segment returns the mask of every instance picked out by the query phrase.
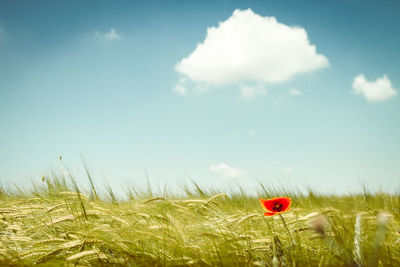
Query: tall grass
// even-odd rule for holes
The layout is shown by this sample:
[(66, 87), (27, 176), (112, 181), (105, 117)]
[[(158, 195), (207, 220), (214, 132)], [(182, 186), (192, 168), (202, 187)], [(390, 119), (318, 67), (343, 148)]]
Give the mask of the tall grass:
[[(260, 183), (258, 196), (250, 197), (241, 189), (221, 192), (204, 188), (195, 183), (182, 186), (183, 195), (173, 195), (165, 189), (162, 194), (156, 195), (150, 185), (143, 188), (131, 186), (126, 188), (126, 199), (118, 198), (109, 185), (102, 192), (94, 183), (88, 171), (89, 189), (80, 188), (74, 178), (50, 174), (38, 183), (34, 183), (31, 190), (0, 186), (0, 265), (27, 266), (34, 264), (53, 265), (156, 266), (400, 266), (400, 196), (381, 193), (371, 194), (366, 189), (363, 193), (344, 196), (322, 195), (310, 190), (307, 194), (289, 192)], [(257, 199), (275, 196), (290, 196), (293, 200), (292, 209), (283, 215), (294, 240), (293, 245), (279, 217), (265, 217)]]

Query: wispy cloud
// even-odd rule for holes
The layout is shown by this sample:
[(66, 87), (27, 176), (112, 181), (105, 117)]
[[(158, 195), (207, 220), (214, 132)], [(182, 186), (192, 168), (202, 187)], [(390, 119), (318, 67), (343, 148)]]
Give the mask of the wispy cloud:
[(249, 134), (252, 136), (256, 136), (257, 134), (257, 133), (254, 129), (250, 129)]
[(210, 170), (213, 172), (218, 174), (223, 177), (228, 178), (233, 178), (238, 177), (245, 174), (246, 172), (245, 170), (234, 168), (225, 163), (221, 163), (217, 165), (211, 165)]
[(114, 41), (121, 40), (121, 38), (120, 36), (115, 29), (112, 28), (107, 32), (102, 33), (97, 31), (95, 32), (96, 36), (106, 41), (110, 41), (108, 42)]
[(300, 96), (304, 94), (299, 90), (293, 88), (289, 90), (289, 94), (293, 96)]
[[(176, 72), (196, 83), (206, 83), (215, 87), (229, 84), (264, 83), (276, 83), (285, 81), (298, 74), (311, 71), (329, 66), (329, 61), (325, 56), (316, 52), (316, 46), (310, 43), (306, 30), (296, 26), (289, 26), (278, 22), (275, 17), (264, 17), (255, 13), (250, 9), (245, 10), (235, 10), (227, 20), (219, 23), (217, 27), (208, 28), (205, 40), (197, 46), (195, 50), (176, 64)], [(244, 98), (251, 99), (258, 95), (262, 95), (261, 90), (250, 87), (242, 87), (241, 91)]]
[(377, 79), (374, 81), (368, 81), (363, 74), (360, 74), (354, 78), (352, 85), (353, 90), (352, 91), (353, 93), (363, 95), (368, 101), (372, 102), (383, 101), (393, 97), (398, 93), (392, 86), (391, 82), (387, 76), (388, 75), (383, 75), (382, 77)]
[(187, 93), (187, 88), (185, 82), (185, 80), (181, 78), (174, 88), (173, 90), (178, 94), (182, 95), (186, 95)]
[(112, 28), (109, 32), (105, 33), (104, 37), (105, 37), (106, 40), (111, 41), (116, 40), (120, 40), (120, 37), (118, 33), (113, 29)]
[(174, 92), (180, 95), (184, 96), (188, 94), (190, 87), (190, 91), (192, 91), (196, 94), (201, 94), (206, 92), (210, 90), (211, 87), (208, 84), (204, 83), (195, 83), (187, 78), (185, 77), (180, 77), (180, 78), (177, 83), (173, 89)]

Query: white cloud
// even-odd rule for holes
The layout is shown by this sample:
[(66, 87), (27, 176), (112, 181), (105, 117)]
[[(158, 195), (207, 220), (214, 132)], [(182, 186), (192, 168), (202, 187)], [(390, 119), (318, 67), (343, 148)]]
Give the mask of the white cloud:
[[(310, 44), (306, 30), (299, 27), (286, 25), (278, 22), (275, 17), (263, 17), (254, 13), (251, 9), (243, 10), (236, 9), (226, 21), (220, 22), (217, 27), (211, 27), (207, 29), (207, 35), (204, 41), (198, 44), (192, 53), (178, 62), (175, 68), (178, 73), (194, 82), (205, 83), (215, 86), (249, 82), (268, 83), (278, 83), (289, 79), (297, 74), (311, 71), (328, 66), (329, 62), (325, 56), (317, 53), (315, 45)], [(244, 88), (245, 93), (251, 97), (255, 94)]]
[(240, 89), (242, 99), (246, 101), (250, 101), (254, 99), (256, 96), (260, 96), (265, 95), (266, 91), (262, 86), (250, 86), (244, 85), (246, 86), (241, 86)]
[(113, 29), (112, 28), (109, 32), (105, 33), (104, 38), (105, 36), (105, 39), (110, 41), (115, 40), (120, 40), (120, 37), (118, 33)]
[(197, 94), (201, 94), (206, 92), (210, 90), (210, 86), (208, 84), (204, 83), (195, 83), (188, 79), (184, 77), (180, 77), (179, 81), (173, 89), (174, 92), (178, 94), (183, 96), (187, 95), (189, 90), (188, 90), (190, 87), (190, 90)]
[(174, 88), (173, 90), (177, 93), (181, 95), (186, 95), (187, 93), (187, 88), (185, 82), (185, 80), (181, 78), (178, 83)]
[(211, 171), (216, 173), (224, 177), (229, 178), (234, 178), (242, 175), (246, 173), (247, 172), (241, 169), (236, 169), (232, 167), (225, 163), (221, 163), (217, 165), (212, 164), (210, 168)]
[(383, 101), (395, 96), (398, 92), (392, 87), (391, 82), (386, 74), (380, 78), (379, 78), (374, 81), (368, 81), (363, 74), (359, 74), (359, 75), (355, 77), (352, 84), (353, 92), (357, 94), (363, 95), (367, 100), (372, 102), (379, 101)]
[(304, 94), (299, 90), (292, 88), (289, 92), (290, 95), (295, 96), (300, 96)]
[(96, 36), (106, 41), (114, 41), (121, 40), (121, 38), (120, 36), (115, 29), (111, 28), (108, 32), (102, 33), (96, 31)]

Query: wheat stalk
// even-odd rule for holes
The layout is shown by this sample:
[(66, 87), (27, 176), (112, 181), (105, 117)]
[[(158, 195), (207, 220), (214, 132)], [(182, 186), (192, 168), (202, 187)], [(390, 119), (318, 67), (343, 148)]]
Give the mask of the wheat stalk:
[(68, 261), (71, 261), (79, 259), (83, 257), (89, 256), (91, 255), (98, 254), (98, 251), (96, 250), (90, 250), (86, 251), (83, 251), (73, 255), (65, 259)]
[(61, 222), (74, 220), (76, 218), (72, 215), (65, 215), (67, 216), (60, 217), (51, 222), (46, 224), (46, 226), (51, 226), (53, 225)]

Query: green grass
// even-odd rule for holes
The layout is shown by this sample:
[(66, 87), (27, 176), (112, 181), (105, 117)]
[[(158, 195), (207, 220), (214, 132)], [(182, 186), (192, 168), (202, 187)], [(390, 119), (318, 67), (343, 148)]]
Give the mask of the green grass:
[[(0, 266), (29, 266), (33, 264), (52, 265), (141, 266), (400, 266), (400, 195), (362, 193), (344, 196), (320, 195), (311, 191), (307, 194), (293, 193), (266, 187), (261, 184), (257, 197), (250, 197), (240, 190), (228, 193), (207, 190), (195, 184), (181, 188), (185, 195), (173, 196), (165, 190), (162, 195), (154, 195), (150, 187), (141, 190), (131, 187), (127, 192), (128, 200), (119, 200), (108, 186), (102, 194), (90, 178), (90, 187), (86, 191), (79, 187), (73, 178), (67, 180), (63, 177), (44, 177), (43, 182), (34, 185), (32, 191), (0, 187)], [(291, 210), (283, 215), (295, 241), (293, 246), (279, 216), (265, 217), (257, 198), (268, 198), (275, 196), (290, 196), (293, 200)]]

